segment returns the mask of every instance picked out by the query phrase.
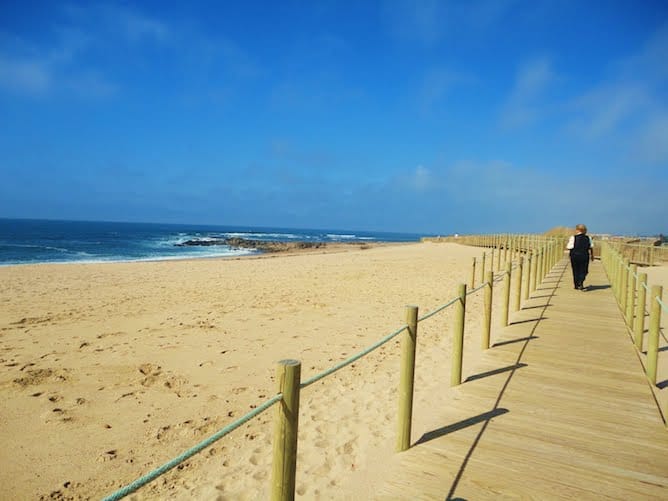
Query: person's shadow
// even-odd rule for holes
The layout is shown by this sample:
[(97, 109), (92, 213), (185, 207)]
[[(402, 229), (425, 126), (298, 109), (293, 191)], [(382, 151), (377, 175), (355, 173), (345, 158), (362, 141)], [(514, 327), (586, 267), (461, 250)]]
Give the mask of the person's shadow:
[(591, 291), (602, 290), (611, 288), (611, 285), (589, 285), (584, 288), (585, 291)]

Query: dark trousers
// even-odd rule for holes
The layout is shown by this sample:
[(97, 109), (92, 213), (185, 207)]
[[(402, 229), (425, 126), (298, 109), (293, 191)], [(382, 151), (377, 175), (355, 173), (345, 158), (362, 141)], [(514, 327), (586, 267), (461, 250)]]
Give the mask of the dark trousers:
[(588, 273), (589, 256), (586, 254), (581, 254), (571, 254), (570, 257), (572, 268), (574, 284), (575, 287), (581, 287)]

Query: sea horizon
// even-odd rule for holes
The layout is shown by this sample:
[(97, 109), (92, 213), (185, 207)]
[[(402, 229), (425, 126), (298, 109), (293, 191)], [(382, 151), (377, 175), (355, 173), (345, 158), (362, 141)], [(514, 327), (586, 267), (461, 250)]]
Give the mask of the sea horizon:
[[(137, 222), (17, 218), (0, 218), (0, 266), (7, 266), (31, 264), (90, 263), (153, 261), (256, 255), (264, 253), (256, 249), (233, 247), (221, 244), (224, 239), (233, 238), (271, 242), (353, 243), (418, 242), (426, 234), (325, 228), (299, 228), (260, 226)], [(216, 245), (183, 246), (184, 241), (215, 241)]]

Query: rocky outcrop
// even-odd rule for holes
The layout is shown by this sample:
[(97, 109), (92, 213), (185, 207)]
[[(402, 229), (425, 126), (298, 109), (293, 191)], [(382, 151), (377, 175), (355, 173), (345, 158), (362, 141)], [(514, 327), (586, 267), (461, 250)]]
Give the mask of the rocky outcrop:
[(255, 249), (266, 252), (283, 252), (292, 250), (313, 249), (326, 247), (326, 243), (322, 242), (286, 242), (266, 241), (247, 239), (234, 237), (230, 238), (213, 239), (211, 238), (205, 239), (194, 239), (175, 244), (180, 247), (197, 246), (212, 246), (223, 245), (235, 248)]

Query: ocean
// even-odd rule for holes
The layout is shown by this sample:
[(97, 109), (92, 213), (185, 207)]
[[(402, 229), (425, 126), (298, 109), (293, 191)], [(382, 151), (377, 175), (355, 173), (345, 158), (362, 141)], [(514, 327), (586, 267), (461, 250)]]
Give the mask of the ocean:
[(226, 245), (195, 245), (179, 246), (185, 242), (197, 242), (206, 243), (234, 237), (250, 240), (277, 242), (408, 242), (419, 241), (423, 235), (413, 234), (336, 230), (240, 227), (229, 226), (71, 221), (15, 219), (0, 219), (0, 266), (23, 264), (48, 263), (145, 261), (213, 257), (229, 257), (261, 253), (256, 249), (237, 248)]

